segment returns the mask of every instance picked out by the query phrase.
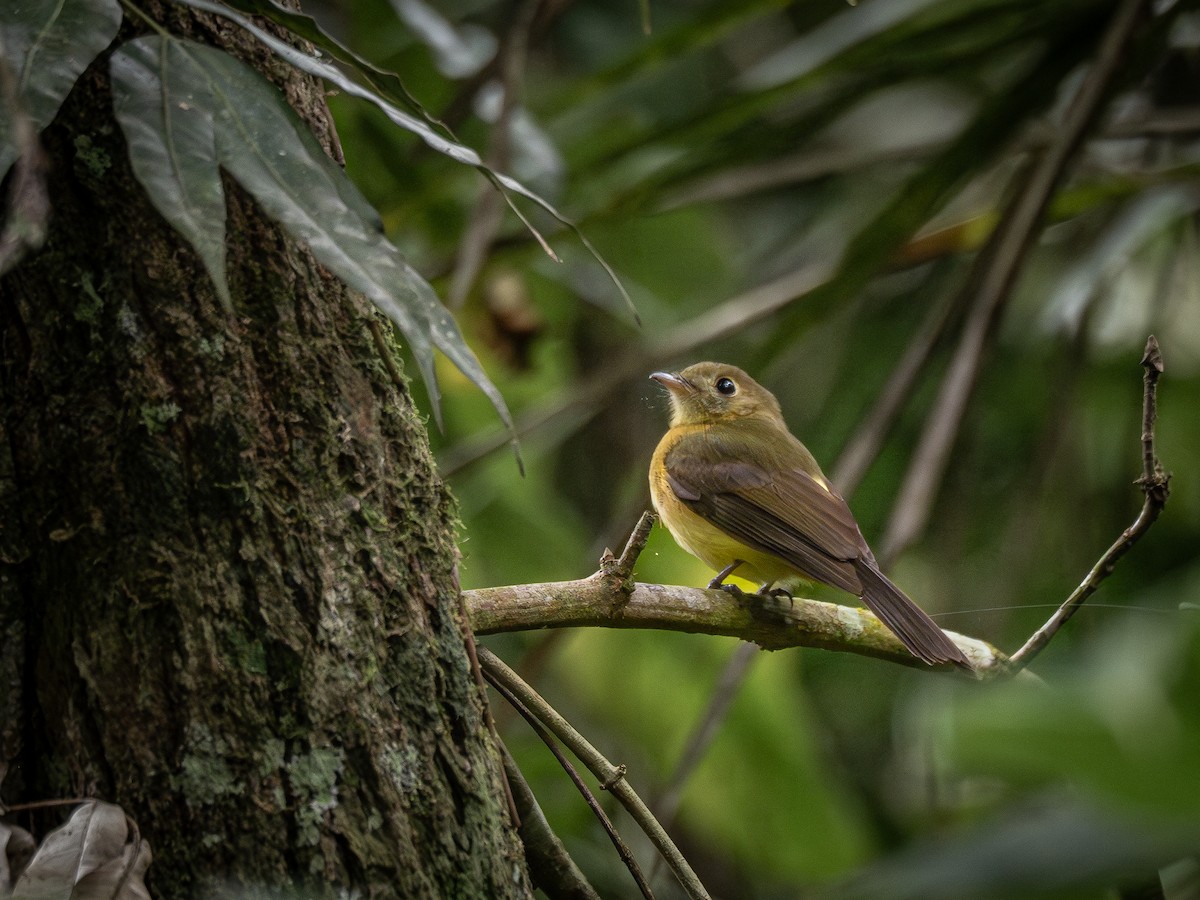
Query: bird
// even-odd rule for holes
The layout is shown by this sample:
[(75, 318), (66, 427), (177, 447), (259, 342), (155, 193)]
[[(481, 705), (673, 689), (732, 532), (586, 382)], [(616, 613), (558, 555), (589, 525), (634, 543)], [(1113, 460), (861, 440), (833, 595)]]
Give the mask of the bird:
[(649, 476), (652, 502), (661, 521), (681, 547), (718, 572), (709, 586), (739, 592), (723, 581), (734, 572), (761, 585), (760, 594), (775, 585), (820, 582), (855, 594), (899, 639), (913, 655), (930, 665), (950, 663), (970, 669), (965, 653), (909, 597), (883, 574), (845, 500), (822, 472), (814, 456), (789, 430), (776, 397), (737, 366), (701, 361), (678, 372), (656, 372), (649, 376), (667, 390), (671, 405), (670, 426), (652, 455)]

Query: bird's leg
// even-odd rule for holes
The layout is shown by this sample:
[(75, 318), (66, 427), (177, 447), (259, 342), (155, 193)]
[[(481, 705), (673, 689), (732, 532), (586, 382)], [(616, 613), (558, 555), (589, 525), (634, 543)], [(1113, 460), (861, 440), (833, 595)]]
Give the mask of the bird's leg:
[(708, 585), (709, 589), (725, 589), (730, 586), (724, 584), (724, 580), (736, 569), (743, 564), (744, 560), (736, 559), (724, 568), (712, 579)]
[(725, 591), (740, 600), (744, 600), (747, 594), (734, 584), (727, 584), (723, 582), (733, 571), (743, 564), (743, 560), (737, 559), (724, 568), (712, 579), (708, 585), (709, 589), (717, 589)]

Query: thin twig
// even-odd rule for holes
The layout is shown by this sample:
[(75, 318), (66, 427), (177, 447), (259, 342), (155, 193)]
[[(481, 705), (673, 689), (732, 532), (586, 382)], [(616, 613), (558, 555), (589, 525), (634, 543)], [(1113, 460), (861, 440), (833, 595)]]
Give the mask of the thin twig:
[(505, 774), (511, 787), (522, 820), (518, 832), (525, 847), (527, 861), (534, 884), (556, 900), (599, 900), (599, 896), (567, 852), (565, 847), (550, 826), (527, 781), (506, 747), (500, 744)]
[(0, 814), (5, 815), (17, 812), (22, 812), (59, 806), (76, 805), (95, 802), (106, 802), (93, 797), (76, 797), (71, 798), (35, 801), (6, 805), (0, 804)]
[[(672, 828), (688, 780), (703, 759), (710, 745), (714, 741), (760, 650), (755, 644), (742, 642), (737, 645), (727, 661), (709, 698), (704, 712), (688, 737), (667, 787), (654, 805), (653, 812), (666, 828)], [(659, 857), (651, 868), (650, 878), (652, 883), (658, 876), (661, 861)]]
[(1014, 198), (967, 281), (966, 289), (978, 292), (932, 412), (907, 473), (880, 547), (879, 559), (884, 563), (895, 558), (923, 533), (981, 367), (982, 357), (1034, 239), (1036, 229), (1068, 163), (1082, 143), (1087, 130), (1101, 109), (1148, 0), (1122, 0), (1100, 42), (1095, 61), (1066, 110), (1060, 130), (1048, 149), (1034, 157)]
[(637, 524), (631, 533), (616, 565), (616, 572), (625, 578), (631, 578), (636, 561), (647, 544), (650, 533), (657, 518), (652, 512), (644, 511)]
[(1143, 505), (1136, 519), (1105, 552), (1091, 569), (1084, 580), (1041, 628), (1003, 665), (1004, 674), (1015, 674), (1025, 668), (1050, 641), (1057, 632), (1112, 572), (1116, 564), (1146, 532), (1161, 513), (1169, 494), (1169, 475), (1163, 471), (1156, 454), (1154, 426), (1157, 415), (1157, 381), (1164, 368), (1157, 340), (1152, 334), (1148, 339), (1141, 364), (1145, 370), (1144, 376), (1142, 441), (1143, 474), (1136, 480), (1145, 496)]
[(480, 663), (494, 685), (498, 682), (504, 685), (546, 728), (567, 745), (600, 781), (602, 786), (613, 793), (643, 830), (667, 861), (689, 897), (709, 899), (709, 894), (669, 836), (626, 780), (624, 767), (615, 766), (602, 755), (555, 710), (501, 660), (485, 648), (479, 647)]
[(490, 670), (487, 676), (494, 689), (522, 716), (555, 757), (605, 830), (623, 862), (629, 870), (644, 897), (653, 900), (653, 893), (633, 854), (590, 789), (564, 754), (555, 739), (532, 712)]
[[(488, 701), (484, 679), (478, 657), (478, 649), (473, 632), (469, 626), (470, 619), (465, 600), (458, 582), (457, 568), (454, 573), (455, 588), (458, 593), (458, 603), (463, 622), (462, 629), (464, 641), (474, 680), (479, 688), (480, 699), (485, 723), (496, 746), (503, 747)], [(513, 826), (520, 829), (521, 820), (512, 788), (506, 776), (502, 779), (508, 808)]]

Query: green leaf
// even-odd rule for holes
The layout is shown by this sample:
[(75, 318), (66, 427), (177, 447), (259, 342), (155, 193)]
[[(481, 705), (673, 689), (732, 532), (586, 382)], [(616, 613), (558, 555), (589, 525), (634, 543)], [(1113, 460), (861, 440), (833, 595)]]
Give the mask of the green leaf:
[(432, 118), (405, 86), (400, 78), (394, 73), (378, 68), (324, 32), (313, 18), (302, 13), (284, 8), (269, 0), (229, 0), (227, 5), (249, 15), (261, 16), (313, 45), (328, 56), (355, 72), (378, 93), (393, 103), (406, 108), (436, 128), (445, 129), (444, 125)]
[[(37, 132), (50, 123), (79, 76), (114, 39), (122, 18), (119, 4), (114, 0), (8, 0), (0, 6), (0, 63), (10, 68), (15, 84), (16, 105), (32, 122)], [(14, 133), (14, 112), (7, 102), (0, 105), (0, 177), (4, 176), (19, 154)]]
[[(432, 348), (436, 346), (489, 397), (507, 427), (513, 427), (505, 402), (464, 340), (455, 322), (431, 288), (383, 235), (379, 216), (272, 85), (261, 76), (223, 51), (186, 41), (147, 35), (120, 49), (122, 73), (140, 81), (148, 94), (157, 91), (164, 107), (203, 102), (209, 105), (208, 114), (186, 119), (189, 135), (184, 143), (177, 134), (146, 137), (158, 127), (169, 129), (176, 121), (169, 115), (138, 116), (151, 104), (124, 99), (126, 115), (121, 127), (132, 121), (131, 149), (150, 143), (165, 145), (168, 156), (186, 144), (190, 163), (164, 175), (160, 167), (152, 167), (153, 179), (138, 178), (160, 207), (187, 203), (179, 199), (210, 195), (212, 170), (204, 164), (205, 123), (210, 125), (218, 163), (255, 197), (260, 206), (298, 239), (307, 244), (316, 258), (349, 286), (365, 294), (401, 329), (426, 382), (436, 417), (441, 415)], [(203, 237), (201, 242), (223, 241), (223, 221)], [(189, 213), (189, 226), (206, 224)], [(193, 170), (201, 183), (185, 184)]]
[[(364, 87), (331, 64), (280, 40), (224, 6), (204, 0), (184, 0), (189, 6), (230, 19), (252, 34), (285, 61), (302, 71), (335, 85), (346, 93), (375, 105), (396, 125), (416, 135), (432, 149), (466, 165), (474, 167), (498, 188), (509, 205), (531, 232), (548, 255), (557, 261), (558, 257), (509, 196), (510, 192), (531, 201), (569, 229), (603, 269), (620, 294), (626, 309), (635, 321), (640, 321), (631, 299), (614, 271), (574, 223), (538, 194), (514, 178), (496, 172), (484, 164), (476, 151), (443, 134), (432, 123), (432, 118), (422, 110), (419, 117), (405, 112), (396, 105), (391, 91), (380, 91), (379, 69), (360, 65), (361, 60), (328, 37), (321, 43), (335, 58), (360, 74), (372, 87)], [(410, 107), (416, 102), (400, 85), (404, 104)], [(393, 88), (400, 82), (393, 76), (383, 81), (384, 85)], [(262, 0), (242, 0), (259, 8)], [(310, 33), (315, 24), (299, 23)]]
[(204, 78), (188, 78), (190, 61), (178, 42), (147, 38), (126, 43), (114, 55), (110, 63), (115, 114), (126, 137), (133, 169), (158, 211), (185, 237), (201, 257), (223, 306), (229, 311), (233, 310), (226, 275), (225, 222), (226, 208), (219, 170), (213, 120), (214, 98)]

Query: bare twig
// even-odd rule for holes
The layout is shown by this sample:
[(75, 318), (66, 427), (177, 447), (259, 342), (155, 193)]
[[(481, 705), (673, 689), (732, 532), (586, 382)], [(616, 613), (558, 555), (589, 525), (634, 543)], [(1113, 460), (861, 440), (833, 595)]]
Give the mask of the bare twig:
[(1035, 237), (1035, 230), (1065, 169), (1103, 105), (1147, 0), (1122, 0), (1100, 42), (1095, 61), (1067, 109), (1057, 138), (1030, 163), (1017, 193), (967, 281), (967, 288), (978, 293), (921, 439), (907, 473), (881, 545), (880, 560), (885, 563), (894, 559), (923, 532), (981, 367), (981, 361), (1002, 310)]
[[(608, 835), (619, 855), (633, 877), (644, 897), (654, 900), (648, 883), (630, 849), (575, 768), (565, 756), (555, 739), (529, 710), (507, 687), (489, 674), (489, 680), (494, 688), (526, 721), (555, 757), (574, 784)], [(561, 851), (561, 858), (557, 859), (556, 867), (562, 867), (564, 857), (581, 880), (582, 876), (543, 818), (535, 824), (539, 841), (545, 840), (542, 825), (557, 846), (556, 855)], [(525, 786), (518, 794), (524, 797), (524, 792), (528, 792), (528, 799), (536, 809), (536, 800), (515, 763), (506, 752), (505, 757), (505, 773), (515, 772), (519, 780), (509, 779)], [(540, 818), (540, 808), (536, 811)]]
[(1145, 370), (1144, 376), (1142, 442), (1143, 474), (1136, 480), (1145, 496), (1143, 505), (1136, 519), (1105, 552), (1091, 569), (1084, 580), (1041, 628), (1003, 666), (1004, 674), (1014, 674), (1024, 669), (1049, 642), (1062, 626), (1113, 571), (1116, 563), (1145, 534), (1164, 508), (1169, 492), (1169, 475), (1163, 471), (1156, 454), (1154, 426), (1157, 414), (1157, 380), (1164, 369), (1157, 339), (1152, 334), (1148, 339), (1141, 364)]
[(636, 561), (647, 544), (650, 534), (657, 517), (649, 511), (644, 511), (630, 535), (620, 557), (617, 561), (617, 574), (626, 579), (631, 579)]
[[(497, 747), (503, 747), (490, 707), (483, 675), (478, 658), (478, 649), (473, 632), (469, 626), (469, 616), (463, 594), (459, 586), (457, 568), (454, 573), (455, 586), (458, 591), (458, 600), (462, 623), (463, 638), (474, 679), (479, 688), (481, 705), (485, 723)], [(511, 784), (505, 776), (503, 783), (507, 805), (513, 826), (518, 828), (522, 824)]]
[(76, 797), (70, 798), (36, 801), (7, 805), (0, 805), (0, 814), (7, 815), (17, 812), (22, 812), (68, 805), (73, 806), (94, 802), (102, 802), (93, 797)]
[(671, 839), (627, 781), (624, 766), (615, 766), (602, 755), (538, 694), (493, 653), (481, 647), (479, 651), (480, 662), (492, 685), (502, 685), (559, 740), (563, 741), (600, 781), (604, 789), (611, 791), (627, 810), (662, 854), (690, 898), (709, 898), (709, 894)]

